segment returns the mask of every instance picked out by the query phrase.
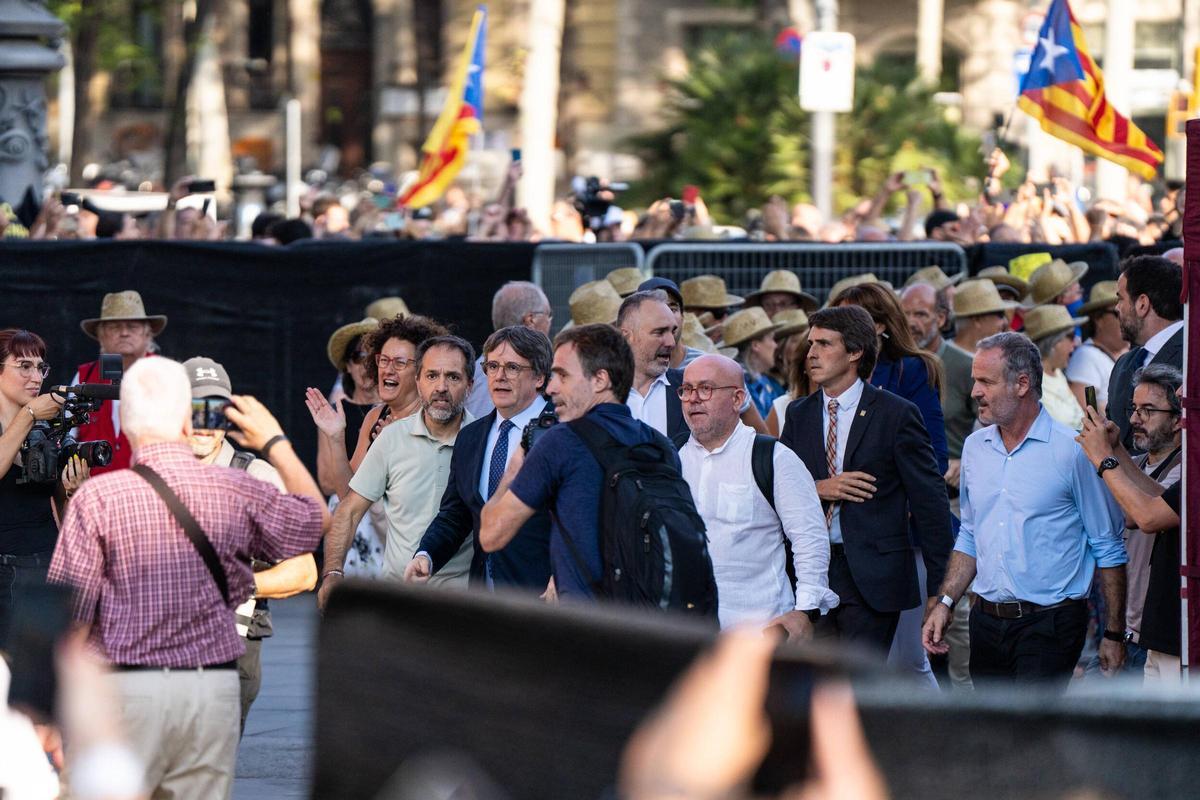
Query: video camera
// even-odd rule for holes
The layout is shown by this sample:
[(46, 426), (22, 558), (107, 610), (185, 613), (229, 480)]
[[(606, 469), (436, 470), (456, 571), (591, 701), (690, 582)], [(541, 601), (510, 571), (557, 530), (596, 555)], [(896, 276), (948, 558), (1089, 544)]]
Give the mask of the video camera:
[(521, 445), (527, 455), (539, 439), (551, 428), (559, 422), (553, 403), (547, 403), (542, 412), (535, 418), (527, 423), (522, 432)]
[(99, 410), (104, 400), (115, 400), (119, 398), (119, 382), (123, 371), (121, 355), (103, 353), (100, 357), (100, 374), (102, 379), (114, 381), (110, 384), (94, 383), (52, 387), (51, 393), (63, 398), (63, 405), (58, 415), (50, 420), (36, 421), (21, 448), (22, 465), (18, 483), (51, 483), (57, 481), (65, 463), (76, 454), (91, 467), (106, 466), (112, 461), (112, 443), (104, 440), (78, 442), (71, 433), (73, 429), (88, 422), (91, 414)]
[(597, 233), (611, 224), (606, 218), (615, 198), (615, 194), (628, 189), (628, 183), (606, 183), (596, 176), (585, 178), (577, 176), (572, 182), (574, 207), (581, 215), (585, 228)]

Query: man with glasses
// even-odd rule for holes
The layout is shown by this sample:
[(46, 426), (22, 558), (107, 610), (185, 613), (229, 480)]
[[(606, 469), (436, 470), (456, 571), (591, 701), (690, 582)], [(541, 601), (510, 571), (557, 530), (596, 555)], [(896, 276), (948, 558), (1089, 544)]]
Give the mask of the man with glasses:
[(519, 324), (495, 331), (484, 344), (483, 369), (494, 411), (461, 429), (450, 461), (450, 477), (437, 515), (428, 526), (414, 556), (405, 571), (405, 580), (423, 583), (439, 573), (470, 538), (473, 548), (470, 575), (470, 585), (491, 590), (498, 586), (520, 587), (542, 592), (550, 578), (550, 519), (547, 511), (536, 512), (502, 550), (485, 554), (479, 543), (480, 516), (484, 503), (493, 495), (511, 458), (519, 449), (524, 428), (544, 412), (547, 402), (541, 393), (546, 389), (553, 357), (549, 340), (543, 333)]
[[(504, 284), (494, 295), (492, 306), (493, 331), (519, 325), (532, 329), (548, 337), (553, 319), (553, 311), (545, 294), (536, 284), (526, 281), (511, 281)], [(473, 385), (466, 402), (466, 408), (474, 417), (481, 418), (489, 414), (493, 409), (488, 382), (482, 370), (483, 355), (474, 364)]]
[[(101, 354), (121, 354), (124, 373), (138, 360), (155, 352), (154, 338), (166, 327), (167, 317), (163, 315), (147, 315), (139, 292), (128, 290), (104, 295), (99, 318), (85, 319), (80, 324), (85, 334), (99, 342)], [(112, 444), (113, 455), (109, 466), (94, 468), (91, 473), (97, 475), (105, 472), (130, 467), (131, 451), (128, 439), (121, 431), (118, 400), (104, 400), (100, 408), (86, 424), (79, 426), (76, 437), (82, 440), (105, 440)], [(71, 384), (105, 382), (101, 376), (99, 359), (79, 366)]]
[[(391, 423), (379, 434), (349, 483), (349, 490), (336, 511), (325, 543), (327, 565), (342, 565), (357, 525), (372, 503), (385, 499), (388, 528), (381, 578), (401, 580), (437, 510), (448, 484), (452, 455), (461, 426), (474, 420), (463, 406), (472, 381), (473, 347), (459, 336), (443, 335), (424, 340), (417, 349), (415, 368), (420, 411)], [(430, 583), (445, 585), (466, 585), (473, 555), (471, 544), (465, 542)], [(341, 567), (327, 569), (317, 599), (323, 609), (330, 593), (344, 575)]]
[[(686, 369), (679, 391), (691, 436), (680, 451), (683, 477), (690, 486), (696, 508), (705, 522), (720, 604), (719, 619), (722, 628), (743, 624), (779, 628), (791, 640), (810, 639), (820, 614), (838, 606), (838, 597), (828, 587), (830, 546), (819, 498), (812, 477), (795, 453), (777, 441), (772, 444), (772, 496), (765, 496), (755, 480), (753, 463), (756, 432), (738, 419), (745, 394), (740, 365), (725, 356), (713, 354), (700, 357)], [(785, 569), (784, 536), (790, 542), (796, 577), (795, 592)]]

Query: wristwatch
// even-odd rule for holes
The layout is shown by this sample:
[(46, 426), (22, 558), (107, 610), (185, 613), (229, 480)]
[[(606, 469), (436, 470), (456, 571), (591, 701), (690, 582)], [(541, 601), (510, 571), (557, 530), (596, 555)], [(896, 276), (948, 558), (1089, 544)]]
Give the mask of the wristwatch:
[(953, 598), (946, 594), (944, 594), (939, 597), (939, 602), (943, 605), (947, 607), (951, 611), (953, 611), (956, 604), (956, 602)]
[(1098, 476), (1102, 477), (1105, 471), (1119, 467), (1119, 461), (1113, 456), (1108, 456), (1101, 461), (1097, 471)]
[(816, 624), (820, 620), (821, 614), (819, 607), (814, 609), (802, 610), (802, 613), (807, 615), (811, 623)]
[(1112, 641), (1124, 644), (1126, 641), (1126, 636), (1125, 632), (1118, 632), (1106, 629), (1103, 631), (1103, 638)]

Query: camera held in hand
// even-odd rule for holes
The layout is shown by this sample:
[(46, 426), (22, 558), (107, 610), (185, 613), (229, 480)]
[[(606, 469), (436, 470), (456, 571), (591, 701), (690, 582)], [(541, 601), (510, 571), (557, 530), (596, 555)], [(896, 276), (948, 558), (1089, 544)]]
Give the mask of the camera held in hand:
[(64, 466), (76, 454), (91, 467), (103, 467), (111, 463), (113, 452), (111, 443), (104, 440), (78, 442), (71, 433), (73, 429), (88, 422), (91, 414), (99, 410), (106, 399), (119, 399), (119, 381), (122, 371), (122, 364), (120, 355), (101, 355), (101, 374), (104, 379), (115, 381), (110, 384), (85, 384), (53, 387), (50, 392), (63, 398), (62, 408), (56, 418), (36, 421), (20, 449), (22, 465), (18, 483), (50, 483), (58, 480)]
[(521, 445), (527, 455), (539, 439), (551, 428), (559, 422), (553, 403), (548, 403), (538, 417), (527, 423), (522, 432)]

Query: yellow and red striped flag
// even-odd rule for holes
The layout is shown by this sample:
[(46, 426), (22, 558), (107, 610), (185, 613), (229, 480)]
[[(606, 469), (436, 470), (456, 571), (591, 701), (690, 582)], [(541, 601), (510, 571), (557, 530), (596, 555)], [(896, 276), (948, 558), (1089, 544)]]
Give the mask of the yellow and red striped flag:
[(469, 34), (450, 86), (445, 106), (422, 148), (423, 155), (417, 179), (398, 200), (398, 206), (417, 208), (429, 205), (441, 197), (449, 187), (465, 163), (471, 136), (482, 130), (483, 95), (483, 77), (487, 19), (486, 6), (479, 6), (474, 15)]
[[(1053, 0), (1039, 32), (1039, 42), (1032, 56), (1029, 70), (1022, 80), (1018, 103), (1020, 108), (1037, 119), (1047, 133), (1076, 145), (1088, 153), (1114, 162), (1147, 180), (1153, 179), (1163, 159), (1162, 151), (1143, 131), (1113, 108), (1106, 98), (1102, 72), (1088, 53), (1083, 33), (1073, 16), (1067, 0)], [(1109, 20), (1109, 24), (1121, 24), (1116, 20)]]

